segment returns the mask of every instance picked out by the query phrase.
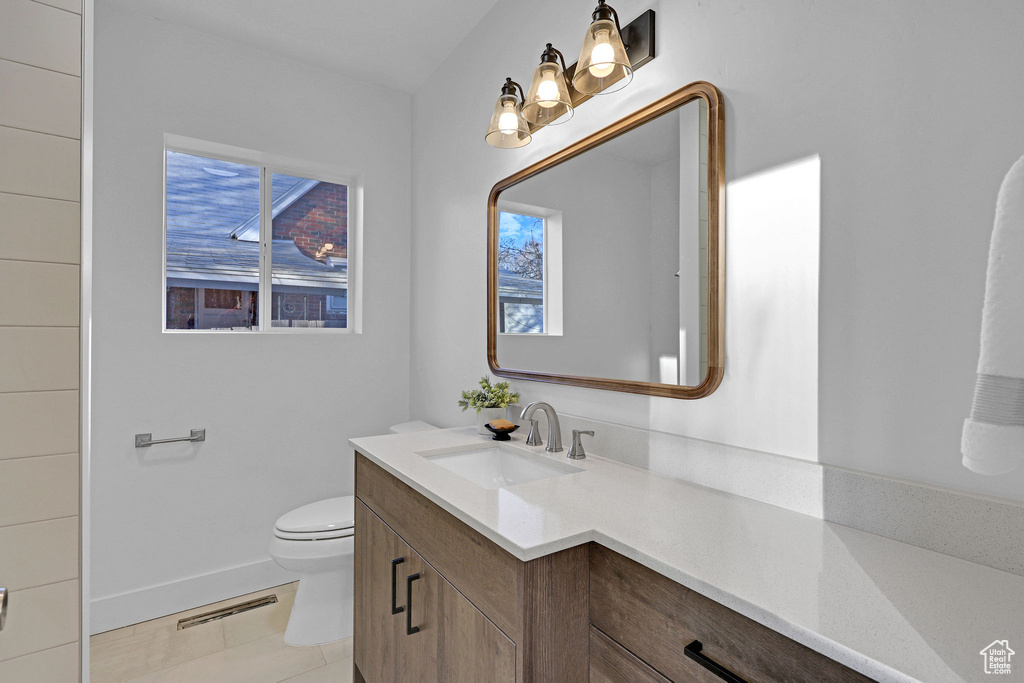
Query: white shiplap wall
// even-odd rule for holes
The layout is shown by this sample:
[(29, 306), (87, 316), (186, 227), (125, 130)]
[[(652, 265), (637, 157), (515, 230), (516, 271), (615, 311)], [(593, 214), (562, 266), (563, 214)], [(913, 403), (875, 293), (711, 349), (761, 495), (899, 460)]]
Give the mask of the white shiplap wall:
[(0, 5), (0, 584), (11, 591), (7, 626), (0, 634), (0, 681), (67, 682), (80, 678), (79, 476), (80, 170), (81, 136), (81, 0), (4, 0)]

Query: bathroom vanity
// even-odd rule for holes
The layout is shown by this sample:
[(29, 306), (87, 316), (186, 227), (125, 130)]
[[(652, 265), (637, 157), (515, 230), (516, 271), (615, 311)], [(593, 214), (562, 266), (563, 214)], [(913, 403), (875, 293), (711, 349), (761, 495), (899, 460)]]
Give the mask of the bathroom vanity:
[(356, 456), (357, 497), (356, 594), (355, 610), (356, 664), (366, 681), (483, 681), (507, 682), (533, 680), (586, 681), (587, 645), (587, 547), (582, 545), (526, 562), (520, 561), (361, 455)]
[(974, 680), (982, 674), (978, 652), (1001, 633), (1014, 642), (1020, 632), (1024, 578), (742, 497), (690, 484), (591, 454), (565, 469), (566, 457), (525, 445), (521, 435), (499, 449), (567, 470), (538, 479), (487, 489), (438, 464), (438, 457), (491, 449), (496, 443), (466, 428), (356, 439), (356, 539), (355, 662), (357, 679), (375, 683), (390, 681), (934, 681)]
[(364, 681), (486, 681), (633, 682), (726, 680), (710, 671), (718, 666), (746, 680), (769, 681), (802, 680), (863, 681), (867, 678), (599, 544), (586, 542), (524, 563), (357, 452), (355, 664)]

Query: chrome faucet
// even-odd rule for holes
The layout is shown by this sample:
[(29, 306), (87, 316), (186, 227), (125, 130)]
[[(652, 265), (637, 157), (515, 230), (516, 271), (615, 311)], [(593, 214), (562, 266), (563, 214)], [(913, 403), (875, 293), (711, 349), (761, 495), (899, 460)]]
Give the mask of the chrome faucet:
[(560, 425), (556, 412), (552, 406), (544, 402), (536, 401), (526, 406), (523, 410), (520, 417), (531, 422), (531, 429), (527, 441), (527, 445), (538, 445), (542, 443), (538, 433), (538, 421), (532, 418), (538, 408), (546, 414), (548, 425), (548, 438), (546, 452), (562, 452)]

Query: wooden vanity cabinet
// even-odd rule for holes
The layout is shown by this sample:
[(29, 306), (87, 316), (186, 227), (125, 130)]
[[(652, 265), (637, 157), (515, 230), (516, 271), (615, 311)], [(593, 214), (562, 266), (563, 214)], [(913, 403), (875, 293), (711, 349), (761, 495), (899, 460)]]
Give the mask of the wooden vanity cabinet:
[(362, 503), (356, 502), (356, 527), (368, 533), (357, 534), (355, 611), (361, 673), (368, 681), (448, 682), (491, 680), (497, 683), (513, 683), (515, 679), (515, 645), (396, 534)]
[[(370, 683), (416, 682), (467, 683), (719, 683), (728, 679), (764, 683), (866, 683), (868, 678), (624, 556), (593, 542), (524, 563), (356, 452), (355, 640), (354, 645), (355, 680)], [(684, 652), (695, 641), (701, 642), (701, 656), (738, 676), (738, 680), (716, 674)], [(409, 576), (413, 575), (409, 621)], [(409, 624), (420, 629), (409, 634)]]
[[(475, 683), (537, 682), (582, 683), (588, 682), (588, 547), (583, 545), (528, 562), (522, 562), (356, 452), (355, 630), (354, 655), (356, 679), (372, 683), (412, 682)], [(409, 576), (420, 574), (411, 584), (412, 617), (408, 622)], [(395, 607), (404, 610), (392, 614), (392, 568), (395, 573)], [(420, 630), (408, 634), (409, 623)]]

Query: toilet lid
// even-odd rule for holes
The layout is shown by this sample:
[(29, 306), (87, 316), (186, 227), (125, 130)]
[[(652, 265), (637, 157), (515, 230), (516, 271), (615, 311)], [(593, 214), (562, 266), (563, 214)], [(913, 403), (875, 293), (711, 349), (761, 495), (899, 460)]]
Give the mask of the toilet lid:
[(303, 506), (285, 514), (278, 519), (275, 525), (275, 530), (290, 535), (306, 535), (324, 538), (325, 531), (338, 536), (350, 535), (354, 526), (354, 496), (344, 496), (320, 501)]

